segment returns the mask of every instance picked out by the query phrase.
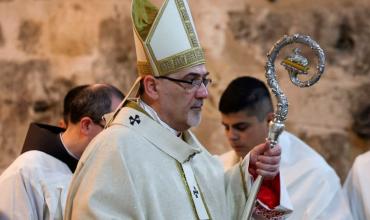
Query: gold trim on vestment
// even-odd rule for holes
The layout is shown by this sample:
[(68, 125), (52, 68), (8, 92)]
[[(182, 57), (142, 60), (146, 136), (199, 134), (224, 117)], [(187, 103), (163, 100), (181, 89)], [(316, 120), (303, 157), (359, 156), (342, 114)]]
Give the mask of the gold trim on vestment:
[(248, 197), (248, 191), (246, 187), (247, 187), (245, 179), (245, 173), (243, 172), (242, 163), (240, 160), (239, 164), (238, 164), (241, 177), (242, 180), (241, 183), (243, 187), (242, 186), (244, 193), (246, 201)]
[(169, 57), (156, 62), (156, 64), (159, 70), (159, 73), (161, 76), (170, 74), (176, 72), (181, 69), (194, 66), (200, 64), (204, 64), (205, 62), (204, 54), (201, 48), (192, 48), (192, 49), (185, 51)]
[[(160, 76), (162, 76), (170, 74), (176, 72), (177, 70), (196, 65), (205, 63), (202, 61), (205, 60), (204, 53), (202, 49), (200, 48), (192, 48), (192, 49), (185, 51), (174, 56), (169, 57), (156, 62), (156, 64), (159, 69)], [(137, 64), (137, 68), (140, 76), (148, 75), (152, 75), (154, 73), (153, 72), (149, 63), (148, 62), (138, 61)]]
[(181, 19), (185, 28), (188, 38), (192, 47), (199, 47), (199, 43), (191, 21), (190, 18), (189, 14), (187, 12), (186, 7), (183, 1), (179, 0), (175, 0), (176, 5), (178, 10), (180, 14), (182, 19)]
[(151, 75), (153, 75), (153, 72), (151, 67), (149, 63), (144, 61), (137, 61), (137, 69), (140, 76)]
[(191, 192), (189, 190), (189, 186), (186, 180), (185, 174), (181, 165), (182, 164), (177, 161), (176, 160), (176, 164), (180, 175), (183, 183), (185, 187), (188, 197), (191, 202), (191, 203), (195, 217), (198, 219), (199, 219), (196, 211), (195, 205), (192, 198)]
[[(199, 219), (194, 202), (192, 196), (190, 189), (189, 191), (189, 186), (186, 179), (184, 171), (180, 162), (176, 161), (177, 167), (179, 171), (182, 181), (185, 187), (186, 191), (188, 195), (188, 197), (191, 202), (191, 203), (195, 217), (199, 220)], [(204, 197), (201, 188), (200, 188), (198, 183), (195, 177), (196, 176), (194, 176), (196, 184), (198, 185), (198, 188), (200, 192), (201, 198), (205, 207), (207, 213), (209, 217), (209, 220), (213, 219), (212, 218), (209, 211), (208, 207), (204, 199)]]

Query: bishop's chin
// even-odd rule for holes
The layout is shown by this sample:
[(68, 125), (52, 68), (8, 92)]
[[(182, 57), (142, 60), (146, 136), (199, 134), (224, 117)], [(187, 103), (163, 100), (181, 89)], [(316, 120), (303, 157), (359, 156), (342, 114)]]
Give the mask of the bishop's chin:
[(196, 127), (200, 124), (201, 120), (201, 115), (200, 111), (191, 111), (188, 116), (188, 120), (187, 121), (189, 126), (192, 127)]

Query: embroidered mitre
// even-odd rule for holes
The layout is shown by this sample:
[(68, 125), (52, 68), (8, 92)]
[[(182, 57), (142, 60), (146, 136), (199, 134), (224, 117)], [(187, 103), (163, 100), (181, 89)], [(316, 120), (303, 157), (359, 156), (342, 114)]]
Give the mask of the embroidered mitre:
[(204, 53), (200, 45), (190, 10), (187, 0), (165, 0), (159, 10), (148, 0), (132, 0), (132, 19), (134, 32), (138, 71), (140, 76), (149, 75), (162, 76), (174, 73), (184, 68), (190, 67), (205, 63)]

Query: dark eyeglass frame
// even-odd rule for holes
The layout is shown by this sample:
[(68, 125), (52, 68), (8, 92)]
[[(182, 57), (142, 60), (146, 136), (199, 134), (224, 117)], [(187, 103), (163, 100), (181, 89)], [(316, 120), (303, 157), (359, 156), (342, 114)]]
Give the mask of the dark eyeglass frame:
[(154, 78), (159, 79), (166, 79), (170, 81), (176, 82), (189, 84), (192, 85), (193, 88), (198, 87), (202, 86), (200, 85), (202, 84), (206, 87), (210, 84), (212, 83), (212, 79), (208, 78), (196, 78), (191, 80), (187, 80), (177, 79), (165, 76), (157, 76)]

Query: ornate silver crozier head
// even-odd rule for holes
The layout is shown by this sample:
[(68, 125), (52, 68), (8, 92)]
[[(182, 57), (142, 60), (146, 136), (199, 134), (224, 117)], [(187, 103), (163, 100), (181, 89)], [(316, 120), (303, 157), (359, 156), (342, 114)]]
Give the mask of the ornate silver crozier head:
[[(309, 87), (316, 83), (320, 78), (324, 71), (325, 63), (325, 54), (318, 44), (308, 36), (304, 35), (296, 34), (289, 36), (285, 36), (275, 43), (275, 44), (267, 55), (267, 60), (265, 68), (266, 70), (266, 76), (268, 85), (277, 99), (277, 107), (274, 120), (270, 124), (269, 134), (267, 139), (271, 142), (270, 147), (274, 147), (277, 143), (278, 136), (284, 129), (284, 121), (286, 120), (288, 112), (288, 102), (278, 83), (275, 70), (275, 60), (283, 47), (293, 44), (301, 44), (311, 49), (311, 50), (317, 58), (317, 63), (316, 70), (309, 70), (310, 61), (302, 53), (300, 47), (295, 47), (292, 53), (283, 59), (281, 65), (288, 71), (291, 82), (298, 87)], [(301, 80), (299, 76), (308, 76), (313, 75), (306, 80)]]

